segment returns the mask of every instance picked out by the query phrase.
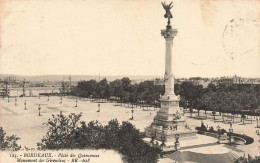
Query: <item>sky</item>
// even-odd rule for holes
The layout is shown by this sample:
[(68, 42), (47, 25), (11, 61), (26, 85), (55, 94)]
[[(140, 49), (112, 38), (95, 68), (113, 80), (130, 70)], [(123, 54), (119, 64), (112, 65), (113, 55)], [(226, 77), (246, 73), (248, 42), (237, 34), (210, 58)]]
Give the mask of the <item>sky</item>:
[[(165, 40), (161, 35), (161, 29), (165, 28), (167, 21), (163, 16), (165, 12), (159, 1), (151, 0), (140, 1), (136, 0), (98, 0), (94, 1), (88, 0), (4, 0), (0, 5), (1, 30), (0, 69), (0, 74), (31, 75), (47, 75), (51, 74), (66, 75), (126, 75), (164, 76)], [(260, 1), (206, 0), (173, 0), (174, 6), (171, 11), (173, 15), (172, 23), (174, 28), (179, 31), (174, 39), (173, 56), (174, 73), (176, 77), (191, 77), (195, 76), (208, 77), (231, 76), (236, 75), (244, 77), (260, 77)]]

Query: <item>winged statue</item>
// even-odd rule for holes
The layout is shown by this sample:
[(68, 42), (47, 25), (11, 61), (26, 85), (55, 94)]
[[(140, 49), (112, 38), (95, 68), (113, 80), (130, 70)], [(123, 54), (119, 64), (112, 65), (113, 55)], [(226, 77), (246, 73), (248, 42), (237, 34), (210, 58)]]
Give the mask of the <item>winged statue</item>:
[(172, 14), (170, 10), (173, 6), (172, 3), (174, 2), (171, 2), (171, 3), (167, 5), (166, 2), (161, 2), (162, 5), (166, 12), (164, 16), (164, 17), (168, 19), (168, 22), (167, 29), (170, 29), (170, 27), (171, 29), (170, 20), (172, 17), (173, 19)]

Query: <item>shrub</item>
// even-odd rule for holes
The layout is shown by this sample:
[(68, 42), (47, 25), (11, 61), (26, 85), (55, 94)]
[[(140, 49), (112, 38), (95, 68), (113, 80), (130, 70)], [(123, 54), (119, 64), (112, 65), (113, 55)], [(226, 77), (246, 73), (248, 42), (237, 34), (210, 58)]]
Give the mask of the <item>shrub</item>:
[(226, 133), (228, 132), (224, 129), (220, 129), (222, 130), (220, 131), (222, 135), (225, 133)]
[(245, 157), (245, 155), (242, 157), (240, 157), (234, 160), (235, 163), (259, 163), (260, 161), (260, 156), (256, 156), (253, 158), (252, 156), (248, 155), (248, 157)]

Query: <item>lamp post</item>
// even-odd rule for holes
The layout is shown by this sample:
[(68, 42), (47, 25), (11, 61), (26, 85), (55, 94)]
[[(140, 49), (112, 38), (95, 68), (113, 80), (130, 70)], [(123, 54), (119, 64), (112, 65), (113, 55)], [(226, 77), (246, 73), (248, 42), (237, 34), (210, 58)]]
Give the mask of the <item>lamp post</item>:
[(38, 116), (41, 116), (40, 112), (41, 108), (40, 103), (38, 107), (39, 112)]
[(151, 135), (151, 139), (150, 143), (154, 144), (154, 140), (156, 136), (156, 133), (154, 132), (153, 131)]
[(232, 123), (230, 123), (229, 134), (229, 143), (231, 147), (231, 137), (233, 132)]
[(9, 94), (8, 97), (8, 102), (10, 102), (9, 99)]
[(77, 102), (78, 102), (76, 98), (76, 103), (75, 107), (77, 107)]
[(162, 144), (159, 146), (162, 148), (166, 145), (165, 142), (166, 141), (166, 137), (163, 131), (161, 138)]
[(219, 125), (216, 127), (218, 131), (218, 139), (217, 143), (220, 143), (220, 129), (221, 129)]
[(60, 97), (60, 104), (62, 104), (62, 97)]
[(97, 112), (100, 112), (100, 103), (98, 103), (98, 108)]
[(178, 151), (180, 146), (180, 144), (178, 140), (179, 140), (179, 134), (176, 134), (175, 137), (175, 141), (176, 139), (175, 144), (175, 150)]
[(15, 106), (17, 106), (17, 98), (15, 96)]
[(24, 78), (23, 85), (23, 97), (25, 97), (25, 90), (26, 92), (25, 87), (25, 83), (26, 83)]
[(132, 119), (131, 117), (132, 121), (134, 119), (133, 115), (134, 111), (132, 107), (131, 114), (132, 112)]
[(25, 110), (27, 110), (26, 107), (26, 99), (24, 103), (25, 107)]

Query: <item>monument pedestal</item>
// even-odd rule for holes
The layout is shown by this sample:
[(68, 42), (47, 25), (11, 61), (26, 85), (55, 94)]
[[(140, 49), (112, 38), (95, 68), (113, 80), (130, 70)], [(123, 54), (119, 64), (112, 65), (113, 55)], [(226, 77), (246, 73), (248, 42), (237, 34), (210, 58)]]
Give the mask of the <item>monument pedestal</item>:
[(195, 139), (196, 137), (196, 133), (198, 133), (194, 130), (190, 129), (186, 123), (186, 119), (183, 119), (185, 118), (181, 116), (181, 111), (179, 107), (179, 101), (177, 96), (175, 96), (172, 100), (170, 96), (163, 96), (161, 100), (161, 107), (157, 114), (154, 118), (154, 122), (149, 126), (145, 129), (145, 131), (146, 137), (165, 142), (166, 143), (170, 141), (175, 141), (175, 137), (177, 134), (180, 140), (187, 139)]

